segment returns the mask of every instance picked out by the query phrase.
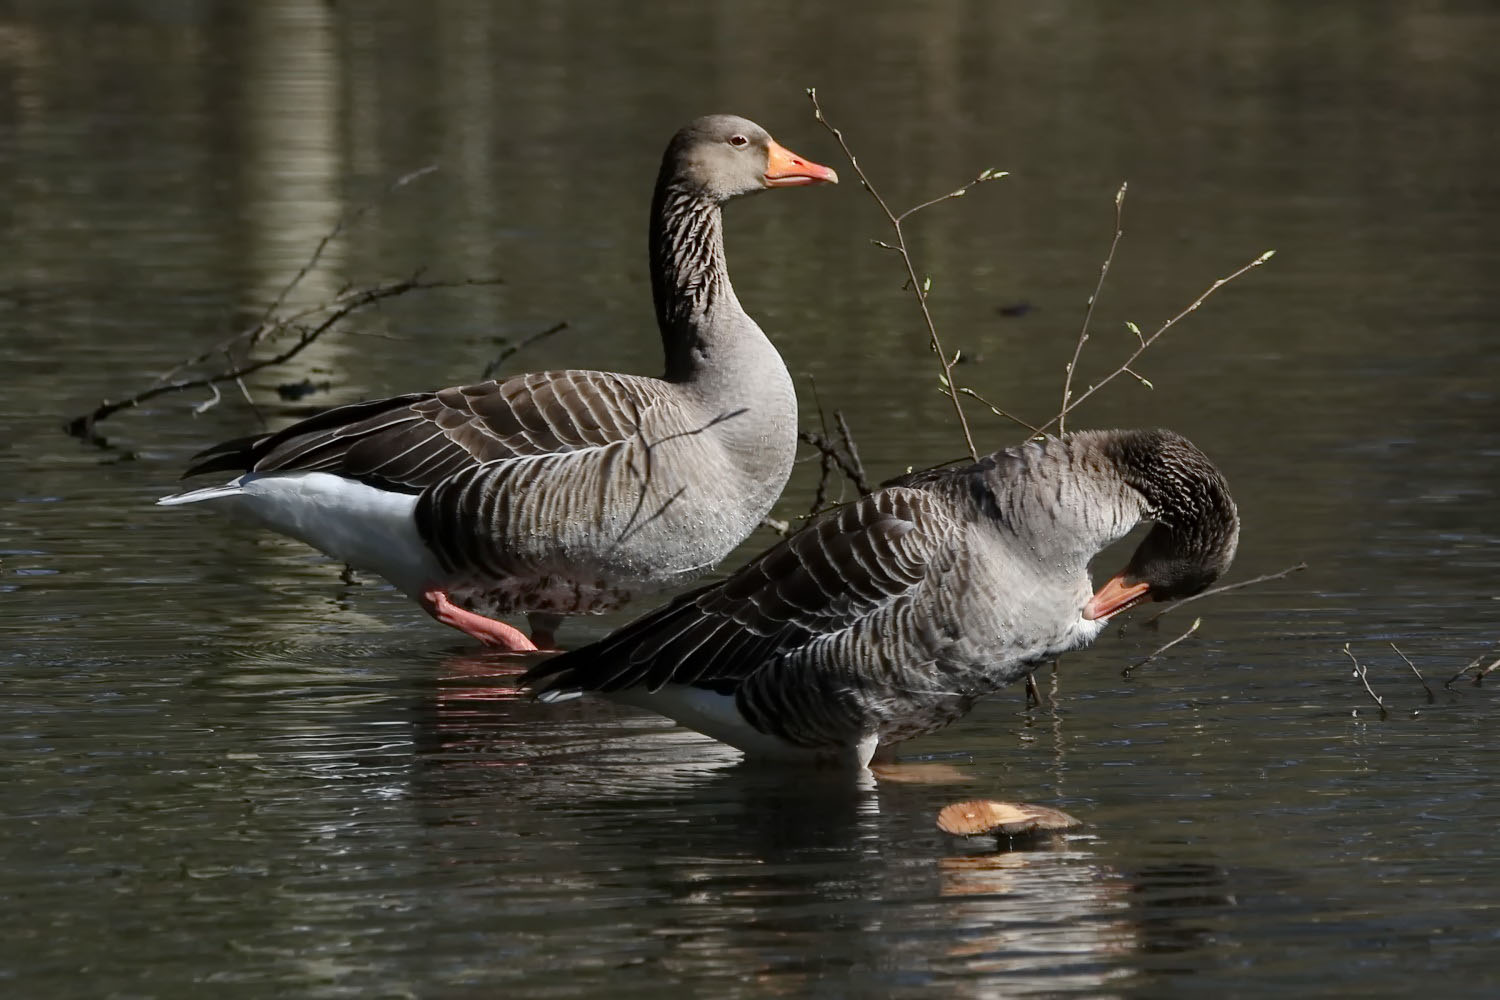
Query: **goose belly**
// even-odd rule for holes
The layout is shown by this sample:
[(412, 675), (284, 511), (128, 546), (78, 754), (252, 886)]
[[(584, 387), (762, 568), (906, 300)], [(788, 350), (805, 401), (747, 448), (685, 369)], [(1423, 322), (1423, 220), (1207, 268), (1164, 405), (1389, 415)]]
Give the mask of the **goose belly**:
[(417, 595), (439, 570), (416, 529), (413, 513), (417, 497), (380, 489), (330, 473), (315, 472), (290, 474), (246, 474), (230, 485), (238, 490), (220, 495), (238, 513), (275, 531), (297, 539), (340, 561), (379, 575), (410, 595)]
[(876, 749), (876, 739), (871, 736), (845, 747), (813, 747), (801, 746), (755, 728), (739, 711), (735, 696), (686, 685), (668, 683), (653, 693), (637, 688), (608, 693), (605, 697), (618, 703), (648, 710), (667, 717), (684, 726), (740, 750), (748, 760), (781, 763), (865, 767)]

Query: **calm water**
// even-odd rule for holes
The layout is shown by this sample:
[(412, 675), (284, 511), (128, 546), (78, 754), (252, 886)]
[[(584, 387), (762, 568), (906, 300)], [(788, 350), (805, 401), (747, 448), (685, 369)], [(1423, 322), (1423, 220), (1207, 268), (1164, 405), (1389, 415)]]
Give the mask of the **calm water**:
[[(1487, 3), (1025, 3), (707, 4), (203, 2), (0, 2), (0, 620), (0, 990), (17, 997), (657, 996), (1162, 996), (1495, 995), (1500, 989), (1500, 798), (1494, 790), (1500, 684), (1440, 683), (1496, 646), (1500, 432), (1497, 403), (1500, 16)], [(956, 770), (964, 784), (877, 784), (755, 774), (729, 751), (652, 717), (591, 702), (552, 710), (513, 696), (505, 671), (372, 579), (351, 584), (306, 548), (203, 513), (153, 509), (195, 449), (258, 426), (237, 393), (195, 418), (207, 392), (165, 397), (102, 423), (103, 448), (61, 435), (63, 419), (137, 387), (256, 316), (336, 220), (412, 169), (440, 167), (377, 203), (290, 298), (293, 306), (424, 266), (433, 277), (503, 276), (505, 285), (402, 297), (248, 386), (273, 423), (302, 407), (473, 379), (503, 344), (564, 320), (570, 326), (512, 363), (658, 369), (643, 257), (646, 199), (663, 142), (686, 118), (721, 108), (754, 116), (793, 149), (851, 174), (805, 105), (811, 83), (893, 203), (913, 204), (993, 166), (1012, 176), (915, 220), (912, 243), (934, 280), (934, 310), (970, 386), (1028, 418), (1047, 418), (1113, 226), (1113, 192), (1128, 179), (1123, 238), (1079, 377), (1108, 371), (1132, 342), (1125, 320), (1152, 331), (1217, 278), (1272, 247), (1277, 258), (1214, 296), (1139, 364), (1155, 391), (1121, 380), (1083, 407), (1077, 425), (1171, 425), (1220, 460), (1243, 507), (1240, 579), (1307, 560), (1310, 570), (1105, 639), (1064, 661), (1040, 709), (1012, 691), (909, 750)], [(852, 183), (736, 203), (727, 223), (739, 295), (828, 406), (846, 410), (875, 476), (953, 456), (961, 449), (921, 334), (868, 198)], [(1005, 854), (937, 832), (937, 808), (972, 795), (1053, 803), (1089, 823), (1059, 849)], [(1202, 614), (1201, 633), (1124, 681), (1119, 672)], [(1381, 722), (1341, 652), (1347, 641), (1396, 711)], [(779, 513), (804, 511), (817, 481), (815, 461), (800, 466)], [(1435, 685), (1434, 703), (1385, 644), (1394, 639)], [(979, 439), (994, 448), (1016, 435), (975, 410)], [(329, 389), (288, 404), (274, 387), (306, 378)], [(570, 644), (603, 634), (607, 620), (570, 625)]]

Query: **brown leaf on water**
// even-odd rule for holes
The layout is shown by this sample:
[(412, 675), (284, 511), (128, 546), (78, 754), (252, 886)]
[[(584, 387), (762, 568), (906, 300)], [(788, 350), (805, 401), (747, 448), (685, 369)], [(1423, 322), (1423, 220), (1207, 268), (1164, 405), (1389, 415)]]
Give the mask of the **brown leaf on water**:
[(972, 800), (951, 804), (940, 811), (937, 818), (937, 826), (946, 833), (963, 836), (1000, 835), (1011, 836), (1072, 830), (1082, 825), (1081, 821), (1070, 815), (1052, 808), (1025, 803), (1002, 802), (993, 800)]

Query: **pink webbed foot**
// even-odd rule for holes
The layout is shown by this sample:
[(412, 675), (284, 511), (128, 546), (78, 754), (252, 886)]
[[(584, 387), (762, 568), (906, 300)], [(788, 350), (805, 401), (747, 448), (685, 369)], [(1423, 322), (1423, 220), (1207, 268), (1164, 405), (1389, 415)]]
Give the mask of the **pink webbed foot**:
[(512, 652), (533, 652), (538, 648), (519, 630), (503, 622), (477, 614), (457, 606), (450, 601), (445, 591), (439, 588), (430, 588), (421, 594), (421, 604), (428, 613), (439, 622), (457, 629), (478, 640), (486, 646)]

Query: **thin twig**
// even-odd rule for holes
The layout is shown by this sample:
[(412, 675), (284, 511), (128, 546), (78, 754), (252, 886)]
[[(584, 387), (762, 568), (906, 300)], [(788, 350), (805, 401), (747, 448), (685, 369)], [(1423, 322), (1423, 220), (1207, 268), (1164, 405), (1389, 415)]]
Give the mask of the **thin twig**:
[(834, 415), (844, 447), (856, 474), (854, 478), (854, 482), (863, 495), (870, 492), (863, 464), (856, 444), (845, 417), (841, 410), (835, 410)]
[(1435, 702), (1435, 694), (1412, 661), (1396, 646), (1394, 642), (1389, 642), (1390, 646), (1404, 662), (1408, 665), (1424, 688), (1427, 696), (1427, 701), (1430, 705)]
[(1236, 590), (1272, 580), (1283, 578), (1292, 574), (1306, 569), (1308, 564), (1302, 562), (1278, 572), (1255, 577), (1247, 580), (1209, 589), (1191, 597), (1186, 598), (1168, 606), (1142, 622), (1142, 627), (1151, 625), (1166, 615), (1186, 605), (1198, 600), (1223, 593)]
[(942, 386), (952, 402), (971, 458), (977, 460), (978, 454), (958, 393), (953, 388), (952, 371), (955, 361), (944, 350), (927, 302), (932, 281), (920, 279), (905, 244), (902, 222), (915, 212), (948, 199), (960, 197), (975, 185), (1004, 176), (1003, 172), (985, 170), (973, 181), (959, 189), (915, 206), (898, 215), (892, 211), (862, 169), (839, 129), (827, 121), (817, 99), (815, 87), (806, 91), (811, 102), (816, 120), (833, 135), (864, 187), (879, 206), (895, 234), (895, 244), (878, 244), (899, 254), (906, 269), (909, 284), (928, 330), (930, 347), (938, 357), (942, 370)]
[(328, 313), (316, 326), (300, 326), (288, 319), (277, 321), (276, 328), (295, 330), (299, 336), (292, 345), (273, 356), (246, 363), (230, 370), (208, 375), (156, 384), (119, 401), (102, 400), (93, 410), (75, 417), (63, 426), (70, 435), (87, 439), (92, 437), (95, 423), (123, 409), (136, 406), (158, 396), (235, 380), (263, 369), (284, 363), (294, 357), (344, 318), (377, 302), (413, 291), (499, 284), (499, 279), (469, 279), (457, 281), (423, 281), (414, 276), (410, 278), (351, 290), (328, 302), (294, 315)]
[(551, 336), (567, 328), (569, 324), (565, 321), (561, 321), (547, 328), (532, 334), (515, 343), (504, 348), (499, 355), (486, 365), (480, 376), (481, 381), (489, 379), (500, 366), (505, 361), (523, 349), (541, 340)]
[(1216, 280), (1188, 306), (1163, 324), (1153, 333), (1142, 340), (1140, 344), (1123, 363), (1112, 372), (1080, 394), (1049, 421), (1041, 426), (1039, 432), (1045, 432), (1062, 421), (1074, 409), (1118, 376), (1125, 373), (1144, 352), (1167, 331), (1188, 315), (1198, 309), (1206, 299), (1219, 289), (1249, 271), (1262, 265), (1274, 256), (1275, 250), (1269, 250), (1225, 277)]
[(1473, 683), (1476, 686), (1480, 685), (1485, 677), (1500, 667), (1500, 659), (1498, 659), (1482, 670), (1476, 672)]
[[(195, 356), (189, 357), (156, 377), (152, 387), (172, 381), (183, 371), (203, 363), (221, 353), (227, 353), (236, 348), (248, 350), (256, 346), (261, 340), (285, 330), (297, 319), (316, 313), (326, 307), (327, 302), (305, 309), (276, 321), (275, 315), (292, 292), (319, 263), (326, 248), (343, 232), (374, 207), (378, 199), (342, 216), (321, 239), (308, 259), (280, 290), (255, 323)], [(437, 166), (427, 166), (411, 172), (393, 181), (382, 194), (382, 198), (417, 179), (435, 171)], [(338, 302), (352, 289), (346, 285), (337, 291), (331, 301)]]
[(798, 438), (831, 458), (840, 470), (856, 487), (862, 495), (871, 492), (868, 482), (865, 480), (862, 468), (857, 467), (832, 443), (817, 432), (803, 430), (799, 430)]
[(1361, 680), (1366, 690), (1379, 707), (1380, 717), (1383, 721), (1388, 717), (1387, 709), (1382, 700), (1373, 690), (1367, 679), (1367, 669), (1355, 657), (1350, 650), (1348, 642), (1343, 647), (1344, 652), (1354, 664), (1353, 674)]
[(1089, 299), (1086, 311), (1072, 358), (1066, 367), (1061, 404), (1062, 408), (1058, 417), (1058, 435), (1065, 433), (1065, 417), (1070, 399), (1072, 379), (1084, 346), (1089, 337), (1089, 327), (1099, 297), (1123, 233), (1122, 218), (1122, 207), (1128, 184), (1122, 182), (1115, 199), (1115, 232), (1094, 290)]
[[(834, 457), (829, 451), (820, 451), (820, 471), (818, 484), (807, 516), (811, 517), (822, 509), (827, 497), (828, 480), (834, 466)], [(821, 434), (825, 440), (829, 438), (829, 431), (826, 412), (822, 404), (815, 377), (808, 375), (818, 412)]]
[(1461, 670), (1452, 677), (1445, 681), (1444, 686), (1446, 690), (1451, 690), (1451, 686), (1471, 670), (1483, 662), (1485, 656), (1481, 656), (1474, 659)]
[(963, 394), (973, 397), (992, 411), (996, 415), (1013, 422), (1025, 428), (1034, 435), (1040, 434), (1037, 428), (1018, 417), (1003, 410), (970, 388), (963, 387), (958, 390)]
[[(294, 276), (285, 284), (276, 297), (267, 307), (256, 325), (260, 327), (271, 325), (272, 319), (291, 293), (318, 264), (325, 250), (345, 229), (349, 228), (371, 210), (380, 199), (376, 199), (340, 216), (330, 230), (321, 239), (308, 259)], [(381, 195), (381, 200), (400, 188), (437, 170), (437, 165), (428, 165), (403, 175), (392, 182)]]
[(933, 198), (907, 209), (895, 217), (897, 222), (903, 221), (908, 217), (918, 212), (947, 200), (963, 197), (969, 190), (982, 183), (1008, 176), (1008, 172), (988, 168), (979, 174), (976, 178), (957, 189), (946, 194)]
[(1167, 643), (1145, 658), (1124, 668), (1121, 674), (1122, 678), (1128, 679), (1133, 671), (1137, 668), (1148, 664), (1179, 643), (1193, 635), (1201, 625), (1201, 617), (1195, 619), (1193, 623), (1183, 634)]

